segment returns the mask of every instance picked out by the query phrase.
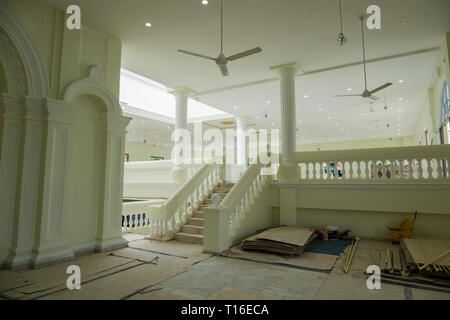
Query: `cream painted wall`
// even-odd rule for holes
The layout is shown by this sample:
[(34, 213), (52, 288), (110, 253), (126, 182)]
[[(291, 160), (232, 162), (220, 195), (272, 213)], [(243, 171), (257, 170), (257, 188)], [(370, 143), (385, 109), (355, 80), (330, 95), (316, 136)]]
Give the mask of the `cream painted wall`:
[(164, 160), (168, 160), (172, 158), (171, 155), (171, 147), (160, 146), (151, 144), (138, 143), (136, 142), (126, 141), (125, 148), (125, 153), (128, 153), (130, 155), (129, 160), (130, 162), (139, 161), (150, 161), (150, 156), (160, 156), (164, 157)]
[[(404, 219), (413, 217), (416, 209), (419, 213), (415, 225), (414, 236), (433, 237), (450, 239), (450, 209), (447, 198), (450, 191), (449, 185), (439, 186), (429, 186), (411, 185), (407, 187), (391, 186), (359, 185), (355, 186), (331, 185), (313, 186), (303, 185), (296, 188), (296, 224), (303, 227), (318, 228), (324, 228), (329, 225), (338, 226), (340, 231), (348, 229), (352, 230), (352, 234), (368, 238), (376, 238), (389, 239), (390, 236), (386, 226), (399, 227)], [(282, 189), (272, 186), (273, 225), (280, 225), (280, 193)]]

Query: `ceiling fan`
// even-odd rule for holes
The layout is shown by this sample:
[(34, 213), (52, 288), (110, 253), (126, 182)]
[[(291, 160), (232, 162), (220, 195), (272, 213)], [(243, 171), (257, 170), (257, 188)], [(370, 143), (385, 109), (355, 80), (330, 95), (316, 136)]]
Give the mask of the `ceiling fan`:
[(361, 15), (360, 17), (361, 23), (362, 39), (363, 55), (364, 75), (365, 85), (365, 89), (362, 94), (342, 95), (337, 95), (333, 96), (335, 97), (359, 96), (365, 98), (369, 98), (374, 100), (378, 100), (379, 98), (373, 95), (373, 94), (386, 88), (392, 85), (391, 81), (377, 88), (370, 91), (368, 90), (367, 86), (367, 82), (366, 61), (365, 49), (364, 34), (364, 29), (363, 22), (367, 15)]
[(228, 76), (229, 74), (227, 67), (227, 62), (235, 60), (254, 54), (261, 52), (263, 50), (259, 47), (258, 47), (245, 51), (226, 57), (223, 52), (223, 0), (221, 0), (220, 9), (221, 7), (221, 51), (217, 58), (215, 58), (196, 53), (187, 51), (186, 50), (178, 49), (179, 52), (207, 59), (212, 60), (218, 65), (223, 76)]

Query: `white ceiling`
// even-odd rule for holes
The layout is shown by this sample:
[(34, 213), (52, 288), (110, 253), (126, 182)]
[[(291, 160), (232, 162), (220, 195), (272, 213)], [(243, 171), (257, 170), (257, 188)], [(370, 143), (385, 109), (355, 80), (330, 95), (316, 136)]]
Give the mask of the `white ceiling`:
[[(208, 6), (202, 6), (200, 0), (130, 0), (126, 1), (100, 0), (46, 0), (62, 8), (70, 4), (80, 4), (83, 22), (91, 26), (116, 35), (122, 39), (122, 67), (170, 87), (186, 86), (199, 93), (199, 101), (231, 114), (248, 116), (260, 127), (279, 127), (279, 88), (277, 80), (248, 86), (241, 85), (274, 78), (270, 66), (293, 62), (297, 62), (305, 72), (359, 62), (361, 58), (361, 36), (358, 16), (371, 4), (380, 5), (382, 15), (382, 30), (366, 31), (367, 59), (375, 59), (439, 46), (442, 35), (450, 30), (450, 0), (343, 0), (344, 32), (349, 39), (344, 47), (337, 46), (336, 38), (339, 31), (338, 0), (224, 0), (224, 51), (227, 56), (259, 45), (264, 52), (229, 63), (230, 77), (222, 77), (213, 62), (176, 52), (178, 48), (214, 56), (219, 53), (219, 19), (218, 0), (210, 0)], [(343, 94), (350, 86), (355, 93), (363, 90), (362, 65), (360, 65), (296, 77), (297, 119), (303, 121), (299, 125), (299, 139), (304, 136), (303, 143), (330, 140), (378, 138), (383, 135), (382, 129), (367, 130), (369, 126), (376, 127), (378, 122), (391, 121), (391, 134), (410, 135), (414, 129), (438, 55), (435, 51), (369, 63), (368, 68), (369, 89), (389, 81), (395, 85), (387, 90), (388, 112), (368, 113), (368, 100), (360, 98), (330, 98), (334, 94)], [(378, 110), (384, 106), (382, 100), (374, 106)], [(269, 118), (264, 121), (264, 110), (267, 106)], [(144, 26), (146, 21), (153, 23), (151, 29)], [(232, 90), (222, 90), (231, 86), (238, 87)], [(399, 121), (401, 132), (396, 130)], [(406, 81), (400, 86), (399, 79)], [(363, 111), (367, 116), (360, 116)]]

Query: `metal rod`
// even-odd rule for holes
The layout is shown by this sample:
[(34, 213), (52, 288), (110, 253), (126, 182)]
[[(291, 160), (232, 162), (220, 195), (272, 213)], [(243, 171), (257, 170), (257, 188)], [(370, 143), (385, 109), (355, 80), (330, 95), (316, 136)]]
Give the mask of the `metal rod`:
[(223, 0), (221, 0), (221, 52), (223, 55)]
[(366, 91), (367, 89), (367, 80), (366, 63), (365, 46), (364, 29), (363, 24), (364, 16), (362, 16), (360, 17), (361, 21), (361, 25), (362, 37), (363, 57), (364, 72), (365, 86)]

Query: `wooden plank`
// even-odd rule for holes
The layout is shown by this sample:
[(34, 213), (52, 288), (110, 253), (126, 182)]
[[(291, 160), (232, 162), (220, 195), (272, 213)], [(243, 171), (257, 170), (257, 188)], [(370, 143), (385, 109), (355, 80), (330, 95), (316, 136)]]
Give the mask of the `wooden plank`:
[(275, 231), (269, 234), (259, 235), (258, 239), (270, 240), (299, 246), (304, 246), (310, 238), (314, 231), (314, 230), (306, 228), (294, 227), (286, 227)]

